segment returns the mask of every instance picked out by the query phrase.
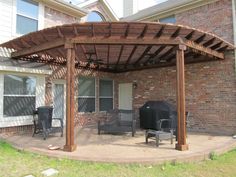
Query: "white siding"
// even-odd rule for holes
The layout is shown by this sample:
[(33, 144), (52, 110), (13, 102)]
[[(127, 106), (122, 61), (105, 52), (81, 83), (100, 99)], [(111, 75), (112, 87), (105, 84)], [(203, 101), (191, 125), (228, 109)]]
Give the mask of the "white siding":
[(12, 38), (12, 30), (13, 26), (12, 22), (13, 16), (13, 6), (15, 5), (14, 1), (16, 0), (0, 0), (0, 43), (4, 42)]
[(38, 75), (26, 73), (5, 72), (0, 72), (0, 128), (3, 127), (19, 126), (24, 125), (28, 125), (32, 124), (33, 117), (31, 116), (25, 116), (7, 117), (3, 117), (3, 101), (4, 83), (4, 74), (12, 74), (23, 75), (32, 76), (36, 77), (36, 107), (41, 106), (45, 104), (45, 75)]
[[(20, 36), (16, 34), (16, 10), (17, 12), (16, 5), (16, 0), (0, 0), (0, 43), (6, 42), (7, 41), (13, 38), (18, 37)], [(43, 29), (44, 27), (44, 5), (40, 3), (39, 4), (39, 8), (38, 25), (38, 29)]]

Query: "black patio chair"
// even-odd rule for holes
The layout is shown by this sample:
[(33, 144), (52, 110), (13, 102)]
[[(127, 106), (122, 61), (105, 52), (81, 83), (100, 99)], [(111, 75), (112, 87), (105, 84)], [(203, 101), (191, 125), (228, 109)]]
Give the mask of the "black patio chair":
[[(61, 133), (61, 137), (63, 137), (63, 118), (54, 118), (52, 117), (53, 111), (53, 107), (49, 106), (40, 106), (42, 107), (38, 107), (36, 111), (34, 111), (33, 119), (34, 127), (33, 136), (32, 134), (33, 138), (35, 134), (37, 134), (42, 133), (43, 135), (44, 140), (46, 140), (46, 139), (50, 133), (55, 133), (59, 132)], [(52, 125), (52, 121), (58, 121), (60, 122), (60, 126), (54, 127)]]
[(132, 132), (132, 135), (133, 137), (136, 131), (136, 121), (134, 115), (134, 111), (132, 110), (113, 110), (108, 112), (108, 113), (111, 117), (111, 120), (107, 121), (98, 121), (98, 134), (100, 134), (102, 130), (105, 133), (112, 133), (110, 134), (121, 133)]
[[(145, 137), (146, 144), (148, 143), (148, 139), (150, 138), (154, 138), (156, 140), (156, 144), (157, 148), (159, 145), (159, 141), (166, 140), (170, 139), (172, 145), (173, 143), (173, 139), (175, 138), (177, 142), (177, 112), (172, 112), (171, 116), (169, 116), (169, 119), (160, 119), (158, 122), (158, 130), (146, 130)], [(186, 128), (188, 123), (189, 125), (189, 118), (190, 112), (185, 112), (186, 118)], [(168, 112), (164, 111), (162, 111), (162, 114), (169, 114)]]

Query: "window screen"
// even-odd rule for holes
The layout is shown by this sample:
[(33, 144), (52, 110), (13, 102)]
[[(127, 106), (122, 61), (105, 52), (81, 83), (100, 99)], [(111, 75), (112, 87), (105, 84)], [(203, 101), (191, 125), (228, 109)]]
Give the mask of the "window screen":
[(102, 111), (108, 111), (112, 109), (113, 109), (113, 81), (111, 80), (105, 80), (101, 79), (99, 83), (99, 110)]
[(36, 78), (34, 77), (25, 76), (9, 75), (4, 75), (4, 93), (3, 108), (4, 116), (19, 116), (32, 115), (34, 108), (35, 110), (36, 94)]
[(30, 0), (17, 0), (17, 6), (16, 23), (16, 32), (19, 34), (26, 34), (30, 32), (37, 31), (38, 27), (38, 3)]
[(78, 111), (81, 112), (95, 112), (95, 78), (90, 78), (82, 77), (80, 78), (79, 79), (79, 88), (78, 95), (79, 93), (78, 102)]

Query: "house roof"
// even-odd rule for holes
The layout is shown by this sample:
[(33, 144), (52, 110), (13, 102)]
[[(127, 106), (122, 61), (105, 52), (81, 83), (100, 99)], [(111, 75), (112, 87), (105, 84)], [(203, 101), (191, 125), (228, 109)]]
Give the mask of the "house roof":
[(210, 2), (218, 1), (216, 0), (169, 0), (161, 3), (142, 10), (132, 15), (121, 19), (121, 21), (143, 21), (148, 20), (153, 17), (157, 16), (164, 17), (175, 14), (177, 12), (185, 11), (202, 5), (212, 3)]
[(62, 0), (38, 0), (36, 1), (41, 2), (46, 5), (50, 7), (54, 8), (63, 12), (67, 14), (74, 15), (72, 16), (78, 17), (82, 17), (86, 15), (87, 15), (88, 11), (85, 10), (81, 8), (69, 3)]
[(157, 23), (128, 22), (95, 22), (91, 23), (80, 23), (70, 24), (48, 28), (40, 31), (30, 33), (21, 37), (9, 41), (0, 45), (7, 50), (12, 50), (11, 57), (17, 59), (59, 65), (66, 65), (67, 61), (67, 48), (75, 48), (76, 67), (81, 68), (87, 68), (110, 72), (123, 72), (142, 69), (170, 66), (175, 65), (176, 59), (176, 51), (180, 47), (186, 47), (185, 55), (186, 63), (191, 63), (225, 58), (224, 53), (227, 50), (231, 50), (235, 49), (233, 45), (213, 34), (185, 26), (178, 25)]
[(119, 21), (119, 19), (115, 12), (114, 11), (106, 0), (89, 0), (85, 1), (76, 5), (78, 5), (78, 7), (83, 8), (88, 8), (88, 7), (93, 5), (95, 3), (99, 3), (103, 6), (105, 11), (106, 11), (107, 15), (109, 15), (113, 21)]

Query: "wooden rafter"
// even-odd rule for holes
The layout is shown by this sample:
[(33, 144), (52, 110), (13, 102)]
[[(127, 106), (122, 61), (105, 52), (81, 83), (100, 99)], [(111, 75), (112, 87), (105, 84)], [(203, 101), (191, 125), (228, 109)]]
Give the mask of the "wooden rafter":
[(162, 36), (165, 26), (163, 25), (157, 33), (156, 32), (155, 38), (158, 38)]
[(202, 45), (205, 47), (207, 47), (213, 44), (216, 39), (214, 36), (211, 40), (209, 40)]
[(116, 64), (115, 69), (117, 69), (119, 63), (121, 58), (124, 47), (124, 45), (121, 45), (121, 47), (118, 58)]
[(155, 60), (160, 53), (162, 51), (167, 47), (165, 46), (161, 46), (155, 51), (154, 55), (150, 56), (144, 63), (145, 66), (148, 62), (149, 64), (149, 61), (154, 60)]
[(209, 48), (207, 48), (194, 42), (186, 40), (183, 44), (190, 48), (191, 48), (197, 52), (195, 53), (199, 53), (199, 52), (204, 55), (205, 54), (213, 56), (220, 59), (224, 59), (224, 54), (217, 51), (213, 50)]
[(142, 56), (141, 54), (140, 57), (135, 61), (134, 65), (137, 65), (147, 54), (150, 50), (151, 50), (152, 46), (147, 46), (143, 53), (142, 52)]
[(137, 48), (137, 45), (135, 45), (132, 50), (128, 58), (127, 59), (125, 66), (126, 68), (129, 63), (131, 59)]
[(110, 45), (108, 45), (107, 54), (107, 69), (109, 67), (110, 53)]
[(29, 55), (43, 51), (58, 47), (63, 46), (65, 42), (63, 39), (59, 39), (52, 41), (43, 43), (36, 46), (34, 46), (30, 48), (20, 50), (12, 53), (11, 56), (12, 58), (16, 58), (24, 56)]
[(192, 30), (185, 38), (188, 40), (190, 40), (193, 36), (195, 34), (195, 30)]
[(148, 25), (146, 24), (143, 29), (139, 36), (139, 38), (143, 38), (145, 35), (148, 29)]
[(203, 34), (203, 35), (196, 39), (194, 42), (199, 44), (200, 43), (205, 39), (206, 35), (207, 34)]
[(170, 36), (173, 38), (177, 37), (179, 34), (181, 30), (181, 27), (177, 28), (177, 30)]
[(172, 53), (176, 48), (176, 46), (172, 47), (159, 57), (160, 59), (160, 60), (164, 61), (168, 61), (165, 59), (172, 54)]
[(221, 41), (216, 44), (210, 47), (212, 50), (215, 50), (221, 46), (223, 42)]
[(129, 33), (130, 26), (131, 25), (127, 24), (126, 29), (124, 34), (124, 38), (126, 38), (127, 37)]

